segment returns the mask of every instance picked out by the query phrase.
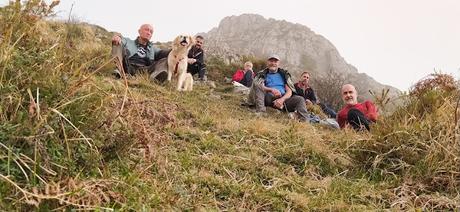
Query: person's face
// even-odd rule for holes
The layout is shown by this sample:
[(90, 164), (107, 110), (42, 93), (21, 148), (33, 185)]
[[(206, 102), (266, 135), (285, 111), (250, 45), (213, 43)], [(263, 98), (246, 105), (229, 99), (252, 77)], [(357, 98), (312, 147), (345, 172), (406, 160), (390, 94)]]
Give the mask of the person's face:
[(345, 104), (349, 105), (353, 105), (357, 104), (357, 93), (355, 87), (351, 85), (344, 85), (342, 88), (342, 98)]
[(142, 25), (138, 31), (139, 33), (139, 37), (145, 41), (149, 41), (151, 38), (153, 34), (153, 27), (151, 25), (145, 24), (143, 25)]
[(200, 38), (196, 38), (195, 45), (196, 47), (201, 48), (202, 48), (203, 42), (204, 42), (203, 39)]
[(251, 70), (252, 69), (252, 65), (250, 64), (245, 64), (244, 67), (245, 70)]
[(305, 84), (308, 84), (309, 83), (310, 75), (308, 74), (303, 74), (301, 77), (300, 81)]
[(280, 61), (274, 58), (272, 58), (267, 61), (267, 65), (269, 70), (276, 71), (278, 69), (280, 62)]

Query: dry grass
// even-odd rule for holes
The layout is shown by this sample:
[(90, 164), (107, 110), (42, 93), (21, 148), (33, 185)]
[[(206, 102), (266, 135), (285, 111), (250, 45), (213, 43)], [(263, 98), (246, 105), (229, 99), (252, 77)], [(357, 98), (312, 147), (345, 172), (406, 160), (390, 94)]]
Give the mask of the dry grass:
[[(241, 96), (228, 93), (226, 88), (215, 90), (205, 86), (196, 86), (193, 92), (177, 93), (171, 85), (161, 86), (151, 83), (145, 75), (125, 80), (114, 80), (107, 74), (112, 62), (107, 55), (110, 35), (100, 29), (74, 23), (43, 22), (40, 18), (47, 15), (48, 7), (35, 0), (22, 3), (17, 2), (0, 12), (2, 26), (0, 47), (0, 99), (0, 210), (7, 210), (133, 210), (262, 210), (266, 211), (291, 210), (377, 210), (382, 209), (405, 210), (456, 210), (459, 206), (458, 115), (458, 90), (429, 89), (408, 98), (406, 104), (391, 115), (383, 117), (370, 134), (350, 131), (336, 131), (288, 119), (286, 114), (271, 111), (265, 116), (257, 116), (239, 105)], [(230, 66), (218, 63), (210, 66), (231, 71)]]

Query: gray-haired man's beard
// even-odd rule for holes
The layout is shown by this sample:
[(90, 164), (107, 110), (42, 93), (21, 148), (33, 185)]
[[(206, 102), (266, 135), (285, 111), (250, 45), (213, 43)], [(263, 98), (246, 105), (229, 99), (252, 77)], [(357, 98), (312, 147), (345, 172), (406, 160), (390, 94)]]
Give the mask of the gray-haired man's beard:
[(278, 68), (276, 67), (268, 67), (269, 72), (270, 72), (272, 73), (277, 72)]

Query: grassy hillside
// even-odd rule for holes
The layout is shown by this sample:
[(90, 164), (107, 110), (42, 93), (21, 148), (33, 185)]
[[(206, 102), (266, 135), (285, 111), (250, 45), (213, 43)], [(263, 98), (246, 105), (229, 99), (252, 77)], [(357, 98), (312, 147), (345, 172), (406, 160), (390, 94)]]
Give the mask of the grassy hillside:
[[(286, 114), (270, 111), (268, 116), (256, 116), (246, 108), (239, 106), (242, 96), (230, 93), (228, 85), (219, 85), (216, 90), (203, 85), (188, 93), (177, 93), (171, 85), (162, 86), (151, 83), (146, 75), (127, 80), (115, 80), (109, 75), (114, 66), (110, 59), (110, 36), (104, 30), (83, 24), (62, 23), (43, 21), (53, 10), (37, 1), (17, 1), (0, 10), (0, 168), (0, 210), (98, 209), (141, 210), (163, 209), (186, 210), (371, 210), (382, 209), (405, 210), (459, 210), (460, 158), (458, 123), (458, 90), (456, 82), (450, 76), (435, 74), (416, 85), (410, 95), (401, 97), (405, 103), (393, 113), (384, 116), (371, 133), (357, 133), (350, 131), (337, 131), (288, 119)], [(234, 69), (217, 61), (209, 61), (212, 73), (225, 73)], [(377, 100), (383, 111), (386, 100), (380, 96)]]

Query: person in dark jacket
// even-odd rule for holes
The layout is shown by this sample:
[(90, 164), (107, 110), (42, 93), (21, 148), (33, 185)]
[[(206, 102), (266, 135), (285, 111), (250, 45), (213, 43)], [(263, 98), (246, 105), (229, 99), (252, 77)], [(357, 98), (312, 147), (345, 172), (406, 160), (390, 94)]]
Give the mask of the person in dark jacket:
[(336, 112), (332, 109), (330, 108), (326, 105), (320, 102), (316, 96), (314, 91), (309, 84), (310, 74), (310, 73), (306, 71), (302, 73), (298, 82), (294, 84), (295, 90), (297, 95), (301, 96), (305, 99), (305, 103), (308, 105), (318, 104), (321, 108), (325, 114), (326, 114), (331, 118), (336, 118)]
[(206, 81), (206, 75), (205, 77), (206, 71), (206, 65), (204, 62), (204, 51), (202, 47), (204, 43), (204, 39), (202, 36), (198, 35), (195, 38), (195, 45), (189, 50), (188, 57), (188, 63), (187, 72), (193, 75), (198, 74), (199, 78), (199, 80), (204, 81)]

